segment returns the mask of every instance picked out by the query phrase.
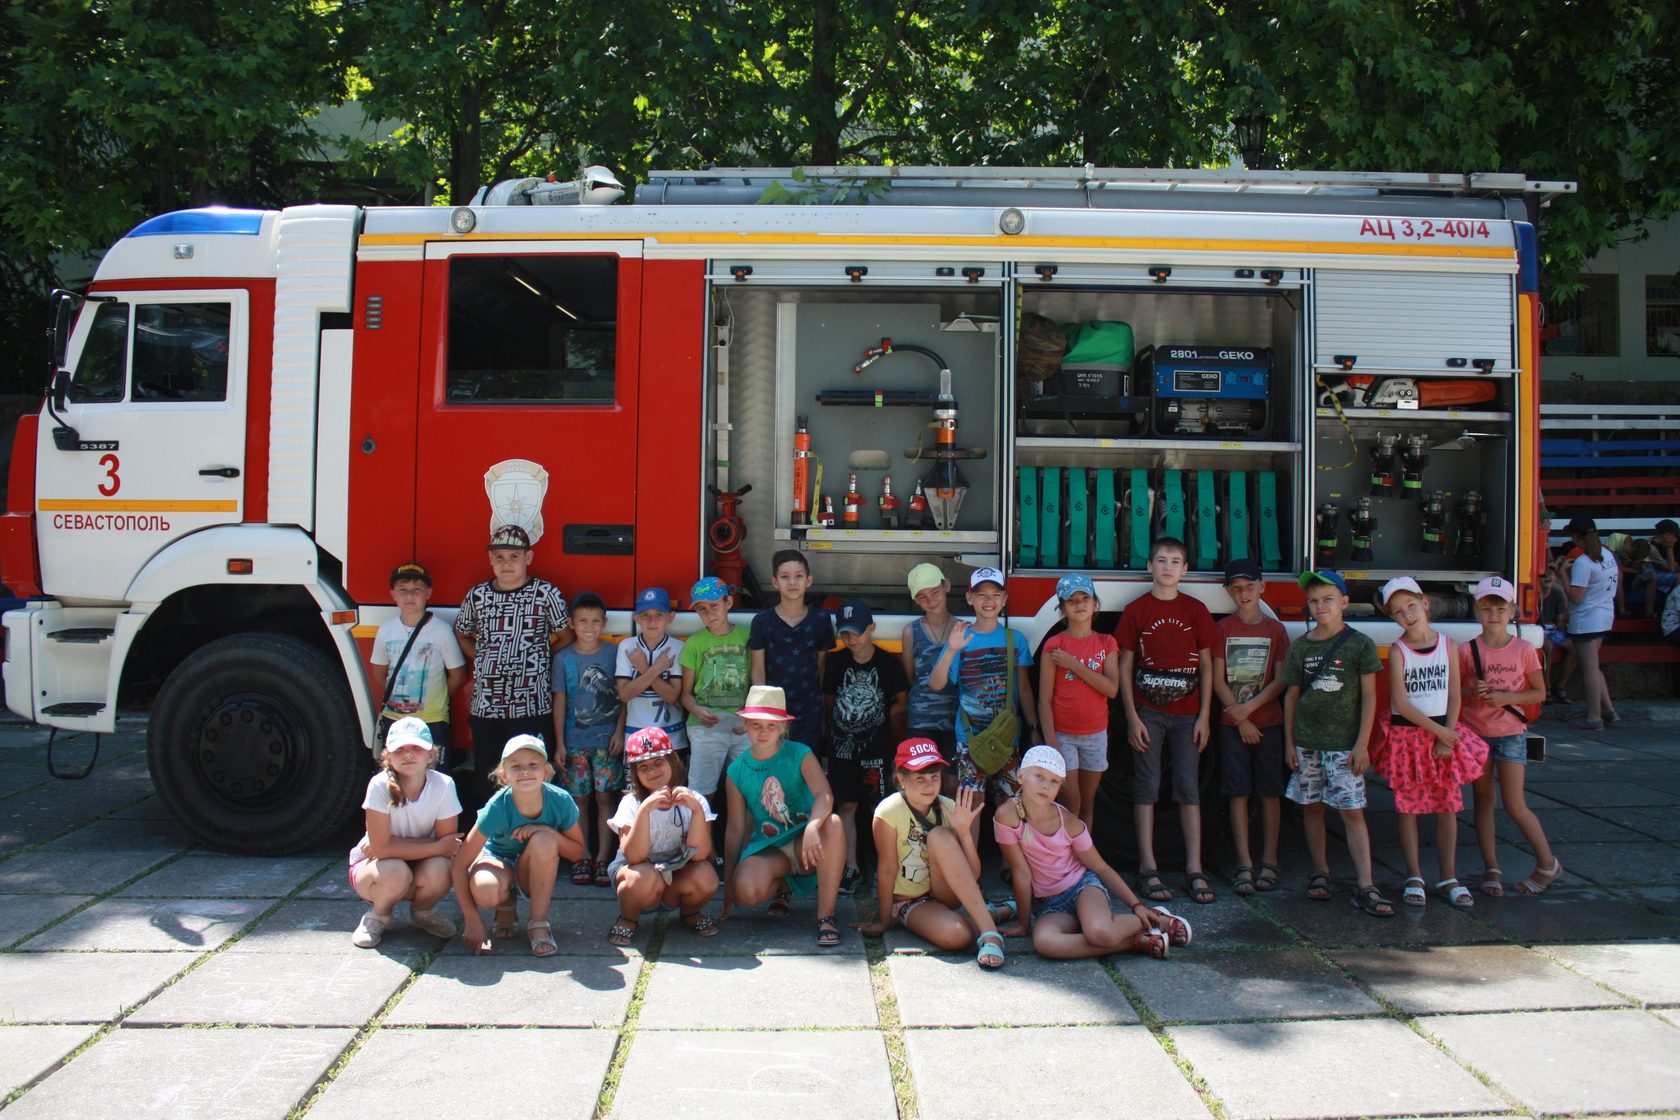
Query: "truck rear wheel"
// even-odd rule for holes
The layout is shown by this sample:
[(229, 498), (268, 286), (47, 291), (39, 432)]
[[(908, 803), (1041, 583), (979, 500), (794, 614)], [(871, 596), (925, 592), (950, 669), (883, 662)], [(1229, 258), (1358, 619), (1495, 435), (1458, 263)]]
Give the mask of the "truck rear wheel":
[(169, 676), (155, 699), (148, 731), (149, 764), (156, 793), (185, 827), (208, 844), (234, 852), (280, 854), (312, 847), (346, 824), (360, 804), (370, 766), (341, 667), (302, 640), (274, 632), (219, 638), (188, 656)]

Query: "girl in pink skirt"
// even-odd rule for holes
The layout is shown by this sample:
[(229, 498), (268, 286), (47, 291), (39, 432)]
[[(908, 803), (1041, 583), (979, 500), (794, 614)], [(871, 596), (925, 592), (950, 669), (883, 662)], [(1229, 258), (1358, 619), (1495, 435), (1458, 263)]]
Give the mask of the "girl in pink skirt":
[(1432, 812), (1436, 818), (1435, 838), (1440, 874), (1435, 890), (1455, 907), (1468, 908), (1474, 904), (1473, 894), (1455, 878), (1457, 814), (1463, 807), (1463, 786), (1482, 776), (1489, 750), (1483, 738), (1458, 722), (1461, 703), (1458, 658), (1452, 642), (1429, 626), (1429, 601), (1412, 577), (1398, 577), (1385, 584), (1381, 592), (1385, 610), (1402, 628), (1402, 638), (1391, 646), (1388, 663), (1391, 710), (1387, 720), (1387, 744), (1376, 765), (1393, 790), (1399, 821), (1399, 834), (1408, 876), (1401, 891), (1403, 904), (1422, 907), (1426, 902), (1425, 881), (1421, 874), (1417, 816)]

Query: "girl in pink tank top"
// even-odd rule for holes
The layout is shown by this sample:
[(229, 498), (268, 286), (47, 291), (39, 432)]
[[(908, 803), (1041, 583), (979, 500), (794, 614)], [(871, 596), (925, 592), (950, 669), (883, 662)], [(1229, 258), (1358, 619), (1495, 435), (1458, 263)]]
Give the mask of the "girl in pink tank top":
[[(1020, 921), (1002, 930), (1005, 935), (1025, 935), (1030, 913), (1033, 947), (1040, 956), (1057, 959), (1082, 959), (1135, 950), (1164, 960), (1169, 945), (1188, 946), (1192, 937), (1190, 923), (1164, 909), (1143, 904), (1094, 848), (1089, 829), (1055, 800), (1068, 771), (1060, 750), (1036, 745), (1024, 755), (1018, 769), (1019, 795), (997, 808), (993, 831), (1011, 870)], [(1113, 913), (1110, 898), (1118, 897), (1129, 906), (1130, 913)]]

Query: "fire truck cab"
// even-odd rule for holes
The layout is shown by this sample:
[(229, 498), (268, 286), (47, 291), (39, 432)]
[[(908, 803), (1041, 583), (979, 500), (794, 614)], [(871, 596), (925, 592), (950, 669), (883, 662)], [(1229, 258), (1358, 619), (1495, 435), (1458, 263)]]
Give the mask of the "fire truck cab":
[[(655, 173), (628, 205), (594, 205), (531, 180), (497, 186), (466, 207), (179, 211), (143, 222), (107, 252), (86, 294), (59, 293), (53, 380), (40, 414), (19, 424), (0, 545), (4, 582), (28, 604), (6, 615), (6, 705), (52, 728), (108, 733), (127, 698), (152, 695), (148, 753), (158, 794), (200, 838), (226, 848), (279, 852), (315, 843), (357, 811), (378, 707), (363, 661), (374, 628), (391, 614), (387, 574), (412, 557), (431, 567), (441, 616), (487, 573), (482, 547), (494, 525), (520, 523), (534, 540), (534, 570), (565, 590), (603, 594), (622, 633), (636, 589), (661, 584), (679, 597), (698, 575), (721, 571), (750, 590), (777, 549), (804, 549), (823, 591), (873, 598), (892, 639), (909, 567), (932, 559), (960, 584), (969, 568), (998, 564), (1009, 574), (1011, 620), (1037, 644), (1055, 624), (1054, 577), (1073, 568), (1094, 576), (1106, 612), (1144, 591), (1149, 540), (1175, 535), (1191, 550), (1190, 592), (1228, 611), (1218, 574), (1233, 557), (1254, 557), (1273, 578), (1266, 600), (1279, 615), (1299, 614), (1294, 575), (1311, 566), (1341, 567), (1381, 645), (1395, 629), (1369, 609), (1369, 590), (1393, 574), (1416, 575), (1450, 619), (1469, 582), (1493, 574), (1515, 581), (1531, 618), (1536, 585), (1538, 203), (1573, 186), (1517, 176), (1049, 169), (836, 168)], [(716, 518), (713, 495), (747, 489), (737, 517)], [(759, 205), (809, 189), (824, 192), (818, 205)]]

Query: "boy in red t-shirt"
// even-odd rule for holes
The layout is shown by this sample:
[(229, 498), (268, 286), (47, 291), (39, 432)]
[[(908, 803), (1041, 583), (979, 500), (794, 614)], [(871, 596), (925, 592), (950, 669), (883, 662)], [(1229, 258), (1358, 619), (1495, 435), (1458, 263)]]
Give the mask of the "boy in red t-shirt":
[(1213, 688), (1208, 655), (1218, 636), (1211, 614), (1199, 600), (1179, 594), (1178, 586), (1188, 566), (1187, 547), (1179, 539), (1164, 537), (1152, 542), (1150, 563), (1151, 591), (1125, 607), (1115, 634), (1120, 650), (1120, 693), (1127, 717), (1128, 741), (1134, 751), (1134, 817), (1138, 840), (1140, 891), (1153, 902), (1173, 898), (1158, 872), (1153, 847), (1154, 807), (1159, 795), (1163, 760), (1171, 768), (1173, 800), (1178, 803), (1186, 850), (1186, 891), (1199, 904), (1212, 903), (1216, 898), (1202, 867), (1199, 798), (1199, 756), (1207, 745)]
[(1515, 588), (1501, 577), (1488, 577), (1473, 588), (1482, 634), (1459, 646), (1460, 676), (1464, 682), (1461, 721), (1487, 741), (1490, 751), (1486, 770), (1473, 786), (1475, 827), (1484, 865), (1480, 888), (1485, 895), (1503, 895), (1502, 874), (1497, 861), (1494, 784), (1496, 775), (1506, 811), (1536, 855), (1536, 869), (1515, 885), (1520, 894), (1541, 894), (1564, 870), (1550, 847), (1538, 816), (1525, 804), (1524, 785), (1527, 751), (1527, 721), (1520, 708), (1541, 703), (1545, 697), (1545, 683), (1539, 657), (1532, 645), (1508, 632), (1515, 613)]
[[(1212, 677), (1223, 711), (1218, 731), (1222, 765), (1221, 792), (1228, 797), (1237, 862), (1232, 880), (1239, 895), (1278, 888), (1277, 854), (1281, 801), (1287, 783), (1279, 668), (1289, 649), (1288, 633), (1278, 620), (1261, 612), (1261, 603), (1265, 585), (1259, 566), (1252, 558), (1239, 558), (1226, 565), (1225, 586), (1237, 610), (1218, 621), (1219, 644), (1214, 648)], [(1254, 875), (1249, 838), (1249, 795), (1261, 799), (1262, 852), (1259, 875)]]

